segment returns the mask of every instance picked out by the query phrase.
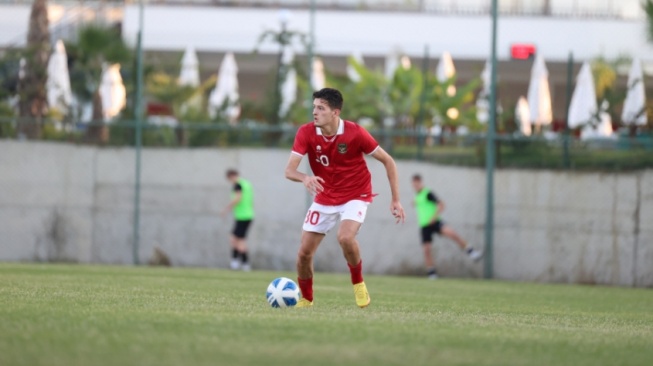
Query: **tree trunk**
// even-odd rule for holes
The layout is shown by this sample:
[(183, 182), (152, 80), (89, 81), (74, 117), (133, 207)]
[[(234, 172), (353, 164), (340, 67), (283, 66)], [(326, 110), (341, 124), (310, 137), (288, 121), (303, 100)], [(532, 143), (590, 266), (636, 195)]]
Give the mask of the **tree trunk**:
[(31, 139), (40, 139), (42, 119), (47, 112), (46, 84), (47, 80), (47, 68), (50, 52), (50, 41), (47, 0), (35, 0), (32, 5), (27, 40), (24, 75), (19, 81), (19, 114), (22, 122), (19, 126), (19, 134)]
[(103, 145), (107, 144), (109, 139), (109, 133), (108, 126), (104, 122), (102, 103), (102, 100), (98, 89), (94, 92), (92, 102), (92, 120), (87, 129), (86, 136), (86, 141), (91, 143)]

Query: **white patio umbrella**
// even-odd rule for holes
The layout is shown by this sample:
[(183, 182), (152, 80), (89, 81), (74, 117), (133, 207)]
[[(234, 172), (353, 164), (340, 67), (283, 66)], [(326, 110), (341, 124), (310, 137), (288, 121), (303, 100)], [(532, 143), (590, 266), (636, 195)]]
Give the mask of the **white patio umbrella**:
[[(456, 74), (455, 67), (451, 56), (449, 52), (445, 51), (442, 55), (437, 65), (436, 70), (436, 76), (438, 80), (442, 83), (446, 82)], [(447, 95), (451, 96), (455, 95), (456, 89), (454, 85), (450, 85), (447, 90)]]
[(285, 117), (288, 113), (295, 102), (297, 98), (297, 76), (296, 71), (292, 65), (294, 58), (294, 52), (291, 47), (286, 47), (283, 52), (282, 57), (282, 63), (287, 71), (281, 87), (281, 103), (279, 107), (279, 117)]
[(627, 84), (627, 93), (622, 112), (621, 119), (624, 124), (633, 125), (647, 125), (647, 115), (645, 111), (645, 102), (646, 104), (645, 90), (642, 67), (639, 59), (634, 59), (630, 69)]
[(552, 109), (551, 96), (549, 84), (549, 74), (543, 56), (537, 55), (531, 70), (531, 77), (529, 85), (527, 97), (530, 110), (530, 122), (536, 126), (536, 129), (543, 125), (549, 125), (552, 121)]
[(386, 79), (391, 80), (393, 77), (395, 72), (399, 65), (399, 54), (397, 50), (393, 49), (386, 55), (384, 67), (384, 72)]
[(596, 99), (596, 95), (593, 77), (589, 63), (585, 62), (582, 66), (580, 71), (577, 77), (576, 86), (573, 93), (569, 109), (568, 120), (568, 126), (572, 129), (576, 128), (591, 121), (598, 110)]
[(99, 92), (101, 99), (103, 120), (107, 121), (118, 115), (125, 106), (126, 104), (126, 92), (120, 72), (120, 64), (114, 64), (112, 65), (105, 65), (104, 70), (102, 74)]
[(491, 66), (489, 61), (486, 61), (483, 71), (481, 73), (482, 88), (477, 97), (476, 104), (477, 109), (476, 114), (477, 120), (482, 123), (487, 123), (489, 119), (489, 103), (491, 82), (490, 77), (490, 72)]
[(200, 84), (199, 63), (197, 55), (194, 48), (192, 46), (188, 46), (185, 51), (181, 61), (181, 68), (178, 82), (180, 86), (185, 86), (198, 87)]
[(600, 114), (600, 121), (596, 129), (599, 136), (604, 137), (612, 137), (613, 135), (612, 119), (610, 115), (607, 111), (607, 101), (603, 101), (602, 111)]
[[(361, 77), (357, 71), (348, 63), (346, 69), (347, 76), (348, 76), (351, 81), (355, 82), (359, 82), (361, 79)], [(357, 63), (361, 65), (365, 65), (364, 60), (362, 53), (359, 52), (361, 51), (355, 51), (355, 52), (351, 54), (351, 56)]]
[(59, 40), (56, 43), (55, 48), (49, 59), (47, 70), (47, 78), (46, 87), (48, 104), (50, 108), (54, 108), (65, 114), (72, 103), (72, 96), (66, 51), (63, 41)]
[(315, 91), (325, 88), (326, 84), (326, 80), (324, 68), (324, 65), (321, 59), (316, 56), (313, 60), (312, 70), (311, 81), (312, 86)]
[[(185, 51), (181, 61), (181, 67), (178, 82), (179, 86), (186, 86), (194, 88), (199, 87), (200, 83), (199, 61), (194, 47), (188, 46)], [(186, 113), (189, 108), (200, 109), (202, 104), (202, 97), (200, 93), (196, 93), (187, 101), (181, 106), (181, 110), (182, 114)]]
[(530, 136), (532, 132), (531, 127), (530, 118), (531, 114), (529, 105), (527, 99), (523, 96), (521, 96), (518, 101), (516, 105), (515, 112), (515, 121), (517, 122), (519, 129), (522, 134), (526, 136)]
[(581, 131), (581, 140), (594, 139), (598, 139), (613, 138), (617, 137), (613, 134), (612, 119), (610, 115), (607, 111), (609, 104), (605, 99), (601, 105), (601, 110), (599, 113), (599, 121), (598, 125), (594, 126), (590, 125), (585, 125)]
[(211, 118), (215, 117), (223, 106), (225, 102), (228, 103), (224, 112), (224, 116), (233, 124), (240, 115), (241, 110), (239, 102), (239, 85), (237, 76), (238, 72), (238, 68), (234, 54), (230, 52), (225, 54), (220, 66), (217, 83), (214, 89), (209, 96), (208, 107)]

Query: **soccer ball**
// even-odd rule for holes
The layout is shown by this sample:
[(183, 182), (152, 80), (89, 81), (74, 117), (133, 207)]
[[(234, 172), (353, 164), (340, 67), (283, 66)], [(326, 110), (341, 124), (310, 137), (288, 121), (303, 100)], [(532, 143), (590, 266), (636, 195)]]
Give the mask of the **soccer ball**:
[(296, 283), (291, 279), (284, 277), (280, 277), (273, 280), (269, 285), (267, 289), (266, 295), (268, 303), (273, 307), (278, 308), (291, 307), (296, 305), (299, 299), (299, 289)]

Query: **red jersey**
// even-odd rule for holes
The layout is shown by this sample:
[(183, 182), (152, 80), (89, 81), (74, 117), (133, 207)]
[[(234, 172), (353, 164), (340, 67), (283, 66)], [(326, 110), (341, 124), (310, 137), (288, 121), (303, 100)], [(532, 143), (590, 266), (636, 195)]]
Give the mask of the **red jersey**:
[(343, 204), (351, 200), (359, 200), (371, 202), (373, 198), (371, 180), (371, 176), (364, 158), (364, 154), (372, 154), (379, 146), (373, 137), (364, 128), (353, 122), (340, 119), (337, 134), (330, 137), (323, 136), (321, 129), (315, 127), (314, 122), (310, 122), (301, 126), (297, 131), (291, 153), (301, 156), (308, 154), (309, 163), (314, 175), (324, 179), (323, 185), (324, 191), (317, 194), (314, 201), (320, 204), (332, 206)]

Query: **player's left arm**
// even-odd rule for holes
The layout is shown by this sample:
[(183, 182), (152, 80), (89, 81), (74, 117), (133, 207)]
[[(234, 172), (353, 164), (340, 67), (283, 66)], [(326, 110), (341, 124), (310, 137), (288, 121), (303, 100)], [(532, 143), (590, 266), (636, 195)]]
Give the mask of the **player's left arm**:
[(224, 216), (236, 206), (240, 201), (242, 197), (242, 195), (241, 191), (235, 191), (234, 194), (233, 198), (226, 207), (222, 210), (221, 215)]
[(383, 149), (379, 146), (371, 155), (373, 157), (384, 165), (390, 185), (392, 197), (391, 206), (391, 211), (393, 215), (397, 220), (397, 223), (401, 222), (405, 222), (405, 212), (400, 202), (399, 189), (399, 181), (397, 167), (393, 158)]

